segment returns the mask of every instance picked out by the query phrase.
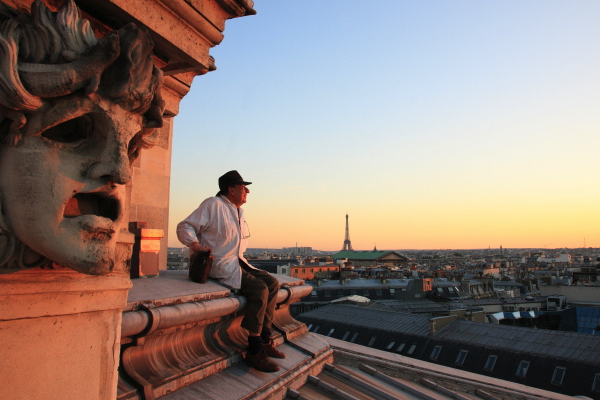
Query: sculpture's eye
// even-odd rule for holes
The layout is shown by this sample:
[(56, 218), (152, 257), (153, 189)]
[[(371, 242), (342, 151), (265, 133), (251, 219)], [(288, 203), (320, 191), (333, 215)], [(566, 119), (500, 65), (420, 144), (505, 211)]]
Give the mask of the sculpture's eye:
[(85, 115), (72, 119), (52, 127), (43, 132), (42, 135), (45, 138), (55, 142), (66, 144), (70, 146), (76, 146), (82, 143), (92, 135), (94, 126), (93, 125), (93, 119), (88, 115)]

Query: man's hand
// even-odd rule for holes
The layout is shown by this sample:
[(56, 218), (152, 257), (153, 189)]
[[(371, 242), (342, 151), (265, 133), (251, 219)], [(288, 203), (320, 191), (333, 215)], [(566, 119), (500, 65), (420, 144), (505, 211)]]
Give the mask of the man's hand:
[(190, 244), (189, 248), (197, 252), (208, 252), (212, 253), (212, 250), (208, 247), (201, 246), (199, 242), (196, 241), (191, 244)]

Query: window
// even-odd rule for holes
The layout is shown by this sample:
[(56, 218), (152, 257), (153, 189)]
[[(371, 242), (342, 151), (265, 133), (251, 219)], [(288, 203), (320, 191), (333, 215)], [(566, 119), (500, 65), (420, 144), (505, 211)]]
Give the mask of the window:
[(455, 363), (458, 365), (463, 365), (465, 360), (468, 353), (468, 350), (461, 350), (458, 355)]
[(346, 332), (342, 338), (342, 340), (344, 340), (345, 341), (348, 337), (351, 332), (350, 331), (346, 331)]
[(311, 329), (313, 325), (311, 324), (309, 324), (307, 329), (308, 329), (309, 332), (310, 330)]
[(376, 289), (376, 295), (381, 296), (382, 296), (382, 289)]
[(498, 357), (497, 355), (490, 355), (487, 360), (484, 367), (484, 370), (488, 371), (492, 371), (493, 370)]
[(412, 355), (414, 352), (417, 346), (417, 344), (412, 344), (408, 350), (407, 353), (407, 355)]
[(358, 336), (358, 333), (355, 333), (352, 338), (351, 341), (353, 343), (354, 343)]
[(371, 347), (373, 345), (377, 338), (377, 336), (373, 336), (369, 342), (368, 345), (368, 347)]
[(390, 294), (394, 295), (393, 294), (395, 293), (395, 289), (391, 288), (390, 290), (389, 288)]
[(316, 290), (311, 292), (311, 296), (317, 296), (317, 291)]
[(396, 350), (396, 352), (401, 352), (404, 348), (406, 346), (406, 342), (404, 342), (400, 343), (400, 344)]
[(324, 292), (325, 297), (331, 297), (331, 292), (327, 290), (325, 291)]
[(356, 295), (356, 290), (350, 290), (350, 295)]
[(386, 350), (390, 350), (395, 344), (395, 341), (391, 341), (386, 348)]
[(363, 296), (369, 296), (369, 290), (367, 289), (363, 289)]
[(335, 330), (335, 328), (332, 328), (327, 335), (329, 337), (332, 335)]
[(521, 377), (525, 377), (527, 373), (530, 363), (529, 361), (521, 361), (517, 370), (516, 375), (516, 376)]
[(566, 368), (562, 367), (556, 367), (553, 374), (551, 382), (551, 384), (560, 385), (562, 384), (566, 370)]
[(303, 268), (302, 271), (303, 275), (305, 272), (305, 268)]
[(316, 326), (313, 332), (313, 333), (317, 333), (320, 327), (320, 325), (319, 325), (317, 326)]
[(437, 359), (442, 349), (442, 346), (435, 346), (430, 356), (430, 359), (434, 360), (438, 360)]
[(313, 269), (310, 269), (310, 273), (313, 273)]
[(337, 295), (339, 296), (343, 296), (343, 291), (341, 290), (337, 290)]
[(594, 378), (592, 389), (593, 393), (594, 392), (600, 393), (600, 374), (596, 374)]

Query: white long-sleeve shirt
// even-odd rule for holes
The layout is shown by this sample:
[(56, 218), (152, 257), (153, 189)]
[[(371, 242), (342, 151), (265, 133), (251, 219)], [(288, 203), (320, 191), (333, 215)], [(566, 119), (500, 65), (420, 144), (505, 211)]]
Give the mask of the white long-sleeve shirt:
[(238, 208), (222, 195), (205, 199), (197, 209), (177, 226), (177, 235), (180, 242), (189, 247), (193, 242), (198, 241), (201, 246), (209, 247), (212, 251), (214, 262), (209, 276), (223, 283), (236, 289), (241, 288), (241, 271), (238, 258), (242, 259), (249, 265), (242, 255), (246, 249), (249, 233), (242, 208)]

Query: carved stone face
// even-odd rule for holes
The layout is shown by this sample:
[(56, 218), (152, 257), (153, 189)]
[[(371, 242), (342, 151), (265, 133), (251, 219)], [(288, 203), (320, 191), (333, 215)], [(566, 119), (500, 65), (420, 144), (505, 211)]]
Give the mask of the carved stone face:
[(125, 196), (125, 186), (131, 179), (129, 149), (131, 141), (139, 134), (143, 116), (126, 110), (96, 94), (87, 97), (67, 98), (56, 101), (50, 109), (31, 115), (22, 130), (24, 137), (16, 146), (0, 146), (0, 191), (4, 218), (19, 239), (33, 250), (48, 257), (58, 263), (88, 274), (103, 274), (112, 270), (117, 236), (124, 218)]

